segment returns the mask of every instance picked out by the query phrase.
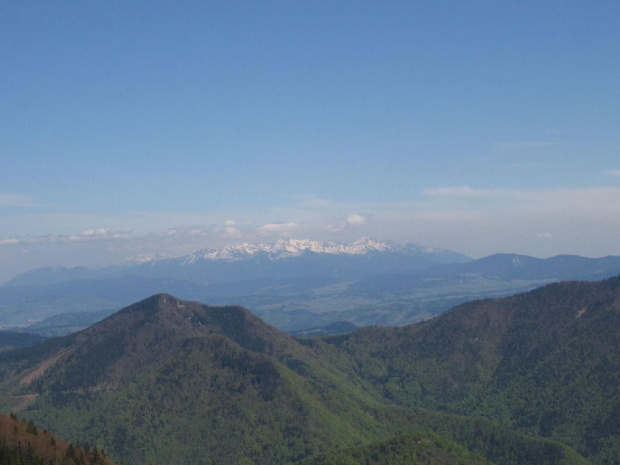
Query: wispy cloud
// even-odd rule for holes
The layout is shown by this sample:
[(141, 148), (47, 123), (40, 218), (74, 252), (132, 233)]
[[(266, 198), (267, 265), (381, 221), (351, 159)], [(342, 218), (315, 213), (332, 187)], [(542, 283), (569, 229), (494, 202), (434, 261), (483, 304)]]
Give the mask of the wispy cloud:
[(620, 177), (620, 169), (612, 169), (604, 172), (605, 175), (615, 177)]
[(239, 239), (243, 237), (243, 233), (238, 229), (230, 226), (225, 228), (222, 237), (228, 239)]
[(367, 224), (368, 222), (368, 217), (360, 214), (354, 213), (356, 214), (351, 214), (346, 217), (335, 217), (329, 218), (329, 223), (324, 226), (325, 231), (330, 234), (340, 234), (346, 231), (350, 232), (355, 230)]
[(496, 145), (496, 148), (501, 151), (511, 151), (524, 150), (544, 148), (553, 147), (559, 145), (559, 141), (514, 141), (512, 142), (503, 142)]
[(234, 224), (227, 221), (223, 226), (214, 225), (206, 226), (190, 226), (174, 228), (167, 230), (150, 233), (143, 237), (153, 244), (191, 244), (195, 247), (199, 248), (207, 246), (211, 243), (220, 239), (237, 238), (242, 236), (241, 230), (229, 224)]
[(473, 189), (466, 187), (428, 189), (424, 191), (429, 200), (424, 206), (424, 211), (436, 212), (447, 211), (461, 212), (476, 211), (490, 217), (501, 218), (508, 223), (517, 223), (520, 217), (522, 222), (527, 218), (539, 218), (543, 220), (557, 219), (570, 220), (576, 223), (587, 221), (598, 221), (613, 222), (620, 219), (620, 188), (547, 189)]
[[(234, 242), (255, 242), (288, 236), (299, 238), (350, 241), (366, 236), (447, 248), (476, 257), (496, 252), (516, 252), (539, 256), (567, 253), (595, 256), (620, 253), (617, 237), (620, 232), (620, 187), (569, 189), (497, 189), (462, 185), (425, 188), (418, 197), (405, 202), (343, 202), (314, 198), (311, 203), (306, 199), (284, 206), (217, 212), (165, 212), (104, 217), (51, 213), (21, 212), (0, 225), (13, 225), (4, 229), (0, 238), (0, 270), (9, 275), (21, 266), (20, 271), (46, 265), (67, 264), (66, 257), (72, 255), (71, 265), (106, 264), (141, 255), (180, 256), (202, 248), (219, 248)], [(44, 231), (40, 235), (15, 234), (15, 224), (26, 230), (21, 224)], [(45, 234), (46, 227), (53, 231), (59, 223), (70, 230), (66, 232)], [(27, 248), (31, 261), (19, 262)], [(179, 226), (164, 230), (160, 229), (162, 224), (175, 224)], [(100, 224), (107, 227), (87, 227)], [(249, 223), (243, 218), (254, 218)]]
[(22, 194), (10, 193), (0, 193), (0, 207), (35, 207), (36, 205), (30, 197)]
[(56, 235), (52, 234), (20, 237), (0, 240), (0, 245), (27, 244), (56, 243), (65, 243), (86, 242), (103, 241), (123, 239), (128, 239), (132, 238), (132, 231), (128, 229), (124, 230), (114, 230), (103, 228), (85, 230), (78, 234), (68, 235), (64, 235), (60, 234)]
[(59, 236), (60, 240), (66, 240), (70, 242), (91, 241), (123, 239), (130, 239), (132, 231), (130, 229), (122, 230), (113, 230), (105, 228), (99, 228), (97, 229), (91, 229), (83, 231), (79, 234), (66, 237)]
[(347, 217), (347, 223), (352, 226), (357, 226), (362, 225), (367, 223), (367, 218), (361, 215), (357, 214), (352, 214)]
[(500, 190), (494, 189), (476, 189), (466, 186), (454, 186), (450, 187), (445, 187), (427, 188), (423, 190), (423, 194), (427, 196), (448, 197), (466, 197), (483, 196), (498, 192)]
[(266, 234), (275, 233), (280, 234), (293, 232), (299, 228), (299, 224), (292, 222), (283, 223), (285, 222), (279, 222), (277, 223), (272, 223), (266, 224), (258, 228), (258, 232), (262, 234)]
[(339, 234), (345, 231), (346, 229), (346, 224), (343, 222), (336, 222), (332, 223), (328, 223), (325, 227), (325, 231), (331, 234)]
[[(556, 199), (561, 202), (568, 198), (577, 199), (591, 199), (595, 198), (613, 200), (615, 196), (620, 194), (620, 189), (613, 187), (570, 189), (564, 189), (560, 188), (548, 189), (541, 188), (537, 189), (520, 189), (516, 188), (494, 189), (479, 189), (466, 186), (455, 186), (451, 187), (447, 187), (427, 188), (423, 190), (423, 194), (430, 197), (447, 198), (455, 197), (476, 198), (496, 198), (499, 196), (505, 199), (514, 199), (529, 200), (536, 199), (548, 201)], [(592, 205), (591, 208), (596, 208), (596, 205)]]

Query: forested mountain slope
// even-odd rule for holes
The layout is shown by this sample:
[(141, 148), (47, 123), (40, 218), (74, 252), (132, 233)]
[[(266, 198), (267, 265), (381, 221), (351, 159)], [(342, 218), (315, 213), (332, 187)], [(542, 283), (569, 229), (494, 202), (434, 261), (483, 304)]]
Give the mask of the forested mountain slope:
[(43, 336), (33, 334), (16, 332), (4, 331), (0, 331), (0, 351), (12, 348), (19, 347), (25, 347), (39, 344), (40, 343), (47, 339)]
[[(244, 458), (263, 463), (281, 463), (305, 456), (320, 444), (331, 445), (337, 441), (349, 444), (361, 443), (373, 435), (342, 420), (339, 415), (345, 411), (360, 424), (369, 424), (351, 396), (343, 397), (334, 375), (315, 361), (310, 350), (239, 307), (211, 308), (194, 302), (179, 301), (168, 295), (159, 295), (127, 308), (91, 328), (75, 335), (51, 341), (35, 350), (6, 355), (6, 376), (17, 374), (22, 395), (38, 396), (27, 414), (68, 437), (82, 436), (101, 439), (118, 458), (128, 463), (177, 463), (239, 462)], [(287, 364), (308, 375), (303, 376), (288, 368)], [(320, 380), (321, 390), (315, 385)]]
[(301, 462), (300, 465), (354, 465), (358, 464), (371, 465), (447, 465), (457, 463), (461, 465), (482, 465), (491, 463), (482, 457), (472, 454), (455, 443), (439, 436), (429, 433), (418, 433), (409, 435), (398, 436), (382, 442), (360, 447), (327, 452)]
[(423, 323), (401, 328), (366, 328), (350, 334), (326, 339), (328, 343), (357, 361), (355, 374), (372, 383), (388, 399), (400, 405), (416, 406), (468, 415), (482, 415), (528, 433), (561, 440), (599, 463), (615, 464), (620, 462), (620, 277), (594, 283), (568, 282), (553, 284), (518, 296), (472, 302), (457, 307), (445, 314)]
[(87, 445), (80, 447), (58, 439), (48, 432), (40, 429), (31, 421), (25, 422), (19, 421), (15, 415), (11, 416), (0, 414), (0, 464), (7, 465), (113, 465), (104, 452), (96, 447)]
[[(63, 437), (101, 445), (116, 459), (128, 464), (291, 463), (328, 450), (363, 446), (406, 433), (432, 431), (495, 464), (579, 464), (588, 462), (565, 446), (531, 436), (540, 435), (562, 440), (602, 463), (614, 463), (617, 425), (613, 409), (618, 407), (616, 378), (617, 356), (613, 328), (617, 321), (618, 279), (593, 284), (571, 283), (550, 286), (525, 295), (468, 304), (425, 323), (402, 328), (367, 328), (348, 335), (323, 339), (295, 340), (240, 307), (212, 307), (159, 294), (126, 308), (82, 332), (31, 347), (0, 353), (1, 400), (5, 409), (20, 408), (22, 414)], [(550, 430), (542, 429), (540, 420), (548, 411), (551, 396), (557, 396), (556, 411), (561, 402), (573, 402), (582, 391), (581, 378), (586, 377), (598, 394), (585, 403), (568, 404), (566, 417), (556, 417)], [(556, 385), (545, 379), (550, 363), (563, 373), (566, 354), (575, 357), (574, 380), (561, 376)], [(607, 341), (602, 345), (592, 342), (593, 333)], [(468, 417), (484, 415), (499, 423)], [(598, 418), (605, 429), (591, 429)], [(461, 414), (437, 413), (433, 409)]]

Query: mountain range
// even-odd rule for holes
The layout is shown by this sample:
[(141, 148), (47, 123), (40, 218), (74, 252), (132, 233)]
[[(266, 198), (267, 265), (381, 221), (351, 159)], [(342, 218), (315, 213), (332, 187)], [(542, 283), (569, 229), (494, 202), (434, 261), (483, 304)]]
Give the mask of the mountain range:
[(220, 250), (204, 250), (176, 258), (145, 258), (99, 269), (79, 268), (43, 268), (20, 275), (0, 287), (0, 329), (21, 327), (41, 335), (59, 335), (85, 327), (129, 304), (156, 293), (164, 292), (213, 305), (241, 304), (281, 330), (296, 332), (344, 321), (360, 326), (378, 325), (402, 325), (430, 318), (460, 303), (480, 298), (515, 294), (552, 282), (571, 279), (596, 280), (620, 274), (620, 257), (588, 258), (566, 255), (544, 259), (512, 254), (498, 254), (474, 260), (454, 252), (411, 244), (401, 244), (364, 238), (351, 244), (325, 243), (307, 240), (283, 240), (273, 243), (232, 245)]
[(48, 285), (80, 279), (100, 279), (131, 275), (147, 278), (169, 278), (187, 280), (203, 284), (238, 282), (246, 280), (254, 280), (266, 274), (270, 280), (315, 276), (337, 277), (341, 276), (356, 277), (370, 276), (382, 271), (416, 270), (440, 263), (460, 263), (472, 260), (468, 257), (448, 250), (430, 248), (410, 243), (404, 244), (363, 238), (350, 244), (291, 239), (268, 243), (251, 244), (245, 243), (231, 245), (219, 250), (208, 249), (196, 251), (188, 255), (170, 258), (162, 257), (140, 257), (112, 266), (100, 269), (53, 267), (43, 268), (22, 274), (5, 283), (4, 288), (28, 285)]
[[(18, 409), (20, 414), (65, 439), (90, 443), (109, 452), (113, 459), (127, 463), (273, 463), (357, 463), (355, 457), (377, 457), (376, 463), (403, 463), (405, 457), (427, 453), (444, 459), (428, 463), (565, 464), (617, 464), (620, 460), (620, 277), (594, 282), (561, 282), (515, 296), (469, 302), (424, 322), (401, 327), (366, 327), (345, 335), (305, 339), (294, 339), (239, 306), (212, 307), (160, 293), (130, 306), (83, 331), (33, 346), (0, 352), (0, 403), (5, 410)], [(380, 462), (381, 454), (393, 453), (398, 461)]]
[[(176, 258), (184, 265), (191, 264), (201, 260), (219, 260), (232, 261), (247, 260), (254, 257), (261, 256), (266, 257), (272, 261), (295, 257), (308, 253), (332, 255), (370, 255), (376, 253), (385, 253), (415, 256), (419, 258), (423, 257), (433, 262), (448, 262), (465, 261), (469, 258), (457, 253), (443, 249), (430, 248), (411, 243), (402, 244), (389, 241), (380, 241), (368, 238), (364, 238), (349, 244), (317, 241), (306, 239), (297, 239), (279, 240), (273, 243), (263, 243), (253, 244), (243, 243), (230, 245), (220, 249), (209, 249), (197, 251), (187, 256)], [(152, 263), (157, 260), (149, 259), (140, 259), (140, 263)]]

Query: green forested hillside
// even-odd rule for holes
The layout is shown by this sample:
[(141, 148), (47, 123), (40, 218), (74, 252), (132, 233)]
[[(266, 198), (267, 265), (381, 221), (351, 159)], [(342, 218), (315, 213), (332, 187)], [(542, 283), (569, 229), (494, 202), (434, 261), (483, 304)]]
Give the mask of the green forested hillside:
[(4, 375), (17, 385), (15, 404), (28, 395), (34, 401), (26, 414), (69, 438), (88, 438), (105, 447), (126, 463), (152, 462), (223, 463), (227, 462), (286, 463), (332, 446), (361, 444), (385, 433), (386, 429), (364, 411), (364, 399), (370, 400), (371, 396), (354, 383), (342, 380), (337, 369), (317, 357), (313, 351), (238, 307), (214, 308), (191, 302), (181, 302), (169, 296), (156, 296), (126, 309), (88, 330), (76, 335), (54, 340), (43, 346), (5, 355)]
[(111, 461), (107, 459), (105, 452), (96, 448), (87, 445), (80, 447), (58, 439), (46, 431), (40, 429), (31, 421), (25, 422), (19, 421), (15, 415), (8, 416), (0, 414), (0, 464), (7, 465), (113, 465)]
[(417, 406), (468, 415), (483, 415), (500, 423), (534, 435), (560, 440), (602, 464), (620, 463), (620, 277), (596, 283), (563, 283), (550, 285), (528, 293), (506, 298), (473, 302), (455, 308), (451, 312), (421, 324), (400, 328), (367, 328), (346, 336), (330, 338), (325, 341), (355, 360), (354, 374), (369, 381), (389, 400), (399, 405)]
[[(19, 408), (26, 417), (70, 440), (88, 441), (127, 464), (152, 463), (220, 464), (233, 463), (285, 464), (338, 449), (358, 447), (389, 440), (396, 435), (430, 431), (441, 436), (437, 441), (451, 441), (486, 461), (498, 464), (584, 464), (589, 462), (559, 441), (571, 445), (600, 464), (615, 463), (617, 384), (609, 385), (618, 372), (613, 328), (617, 323), (618, 279), (597, 283), (565, 283), (511, 298), (470, 303), (427, 322), (403, 328), (369, 328), (344, 336), (296, 341), (239, 307), (211, 307), (161, 294), (132, 305), (81, 333), (48, 341), (41, 345), (0, 354), (1, 399), (6, 408)], [(578, 397), (586, 382), (593, 395), (586, 400)], [(566, 401), (564, 417), (549, 415)], [(574, 357), (574, 364), (566, 363), (565, 356)], [(541, 425), (556, 425), (546, 430)]]
[(432, 433), (417, 433), (408, 435), (394, 437), (389, 440), (360, 447), (327, 452), (312, 458), (301, 461), (300, 465), (420, 465), (481, 465), (490, 463), (480, 456), (476, 456), (453, 442)]
[(14, 348), (19, 347), (25, 347), (35, 345), (43, 342), (46, 338), (42, 336), (33, 334), (17, 332), (4, 331), (0, 331), (0, 351)]

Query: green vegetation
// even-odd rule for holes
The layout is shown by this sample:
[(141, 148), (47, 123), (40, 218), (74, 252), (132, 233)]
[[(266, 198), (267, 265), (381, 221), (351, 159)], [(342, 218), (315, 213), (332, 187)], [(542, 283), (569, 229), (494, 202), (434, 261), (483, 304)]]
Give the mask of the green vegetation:
[(382, 442), (360, 447), (333, 451), (320, 454), (315, 457), (301, 461), (299, 465), (355, 465), (359, 464), (370, 465), (474, 465), (490, 464), (484, 458), (472, 454), (457, 444), (432, 433), (418, 433), (408, 435), (398, 436)]
[(7, 465), (114, 465), (107, 458), (104, 451), (88, 445), (81, 447), (58, 440), (48, 432), (39, 430), (32, 421), (20, 422), (15, 415), (0, 415), (0, 464)]
[(45, 337), (55, 337), (62, 336), (77, 332), (95, 324), (114, 313), (117, 310), (102, 310), (104, 311), (81, 312), (72, 312), (55, 315), (28, 327), (23, 330), (25, 331)]
[(0, 331), (0, 351), (12, 349), (18, 347), (26, 347), (39, 344), (45, 340), (46, 338), (42, 336), (33, 334), (16, 332)]
[(210, 307), (160, 294), (127, 308), (83, 332), (0, 354), (1, 399), (7, 409), (20, 406), (24, 416), (72, 441), (88, 442), (108, 451), (114, 459), (129, 464), (295, 463), (398, 463), (415, 453), (422, 463), (569, 464), (602, 464), (618, 464), (620, 362), (617, 349), (620, 320), (620, 277), (598, 283), (562, 283), (514, 297), (469, 303), (424, 323), (401, 328), (367, 328), (339, 337), (295, 340), (239, 307)]
[(620, 277), (597, 283), (565, 283), (550, 285), (529, 293), (507, 298), (468, 303), (425, 323), (402, 328), (368, 328), (349, 335), (327, 339), (327, 343), (355, 361), (353, 374), (367, 380), (387, 399), (399, 405), (414, 406), (466, 415), (480, 415), (529, 434), (561, 441), (601, 464), (616, 464), (620, 462), (620, 359), (618, 334), (620, 329)]

